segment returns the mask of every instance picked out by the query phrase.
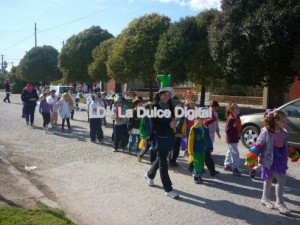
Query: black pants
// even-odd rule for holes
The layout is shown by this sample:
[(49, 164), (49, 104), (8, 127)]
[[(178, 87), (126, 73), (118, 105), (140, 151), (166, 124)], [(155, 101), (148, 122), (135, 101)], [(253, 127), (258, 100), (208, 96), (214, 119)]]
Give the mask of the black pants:
[(71, 112), (71, 119), (73, 119), (74, 115), (74, 108)]
[(96, 139), (96, 135), (97, 137), (97, 138), (100, 142), (103, 138), (103, 133), (102, 129), (101, 124), (102, 123), (101, 118), (91, 118), (90, 121), (90, 135), (91, 141), (95, 141)]
[(127, 124), (120, 125), (116, 125), (115, 123), (114, 128), (114, 148), (117, 149), (120, 147), (121, 148), (125, 148), (127, 146), (128, 142), (129, 135), (128, 134)]
[(51, 119), (50, 113), (42, 112), (43, 120), (43, 127), (46, 127), (50, 122), (50, 117)]
[(179, 155), (181, 141), (181, 137), (175, 137), (174, 140), (174, 146), (172, 150), (170, 152), (169, 157), (169, 161), (172, 162), (176, 162), (177, 159)]
[(106, 128), (107, 124), (106, 117), (105, 116), (102, 118), (103, 126), (105, 126)]
[(26, 117), (26, 121), (29, 122), (30, 119), (30, 123), (33, 124), (34, 122), (34, 116), (36, 105), (27, 105), (26, 107), (27, 113)]
[(211, 174), (214, 173), (215, 169), (215, 164), (211, 154), (211, 152), (205, 152), (205, 162), (206, 166)]
[(168, 172), (168, 164), (167, 159), (169, 152), (170, 151), (162, 151), (157, 153), (157, 157), (155, 161), (152, 166), (148, 172), (148, 176), (150, 179), (154, 179), (156, 175), (157, 170), (159, 169), (160, 173), (160, 175), (164, 190), (167, 192), (169, 192), (173, 190), (172, 185)]
[(10, 94), (8, 93), (6, 93), (6, 97), (2, 100), (5, 102), (8, 101), (8, 103), (10, 103), (10, 99), (9, 98)]
[[(140, 157), (142, 157), (147, 153), (151, 146), (152, 142), (147, 139), (146, 141), (146, 145), (139, 154)], [(155, 161), (157, 156), (157, 152), (155, 150), (151, 149), (150, 152), (150, 161), (151, 163)]]
[(71, 130), (70, 123), (70, 118), (66, 118), (64, 119), (62, 119), (62, 131), (64, 128), (65, 120), (67, 121), (67, 125), (69, 130)]

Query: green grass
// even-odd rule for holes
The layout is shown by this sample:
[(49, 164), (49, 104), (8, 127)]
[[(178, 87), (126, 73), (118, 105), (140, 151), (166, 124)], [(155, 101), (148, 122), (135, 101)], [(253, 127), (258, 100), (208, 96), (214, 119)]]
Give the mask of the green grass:
[(57, 209), (51, 209), (46, 206), (43, 204), (38, 202), (36, 208), (34, 209), (27, 209), (15, 207), (6, 207), (0, 208), (0, 224), (3, 225), (10, 225), (12, 224), (25, 225), (75, 225), (69, 219), (65, 217), (65, 213), (61, 210)]

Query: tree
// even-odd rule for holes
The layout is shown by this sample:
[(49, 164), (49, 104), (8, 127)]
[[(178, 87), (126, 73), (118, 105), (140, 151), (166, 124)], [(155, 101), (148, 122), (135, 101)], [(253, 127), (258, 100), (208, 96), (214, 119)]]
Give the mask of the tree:
[(21, 80), (17, 74), (17, 67), (13, 66), (10, 71), (6, 76), (9, 81), (11, 85), (11, 92), (14, 93), (21, 93), (26, 84), (27, 83), (23, 80)]
[(161, 38), (156, 56), (155, 67), (158, 73), (171, 74), (174, 82), (182, 82), (188, 79), (197, 85), (201, 85), (202, 98), (199, 105), (203, 106), (205, 97), (205, 87), (216, 73), (216, 70), (208, 46), (208, 28), (218, 11), (216, 10), (203, 11), (196, 17), (189, 17), (183, 18), (178, 22), (172, 24), (166, 33)]
[(88, 66), (93, 62), (92, 53), (93, 49), (99, 45), (102, 42), (113, 37), (113, 35), (106, 30), (101, 29), (99, 26), (92, 26), (92, 27), (81, 32), (77, 35), (73, 35), (68, 39), (61, 52), (58, 59), (60, 68), (62, 70), (64, 78), (67, 82), (72, 82), (76, 81), (81, 82), (85, 82), (91, 80), (91, 78), (88, 74)]
[(40, 47), (35, 47), (28, 51), (22, 59), (17, 69), (17, 73), (20, 79), (29, 82), (38, 82), (42, 81), (47, 84), (49, 81), (53, 81), (61, 78), (62, 75), (58, 67), (58, 63), (57, 59), (58, 55), (58, 51), (51, 46), (45, 46)]
[(221, 70), (228, 83), (237, 83), (251, 85), (264, 85), (281, 90), (286, 89), (294, 80), (296, 73), (291, 65), (295, 54), (294, 49), (296, 44), (300, 42), (300, 32), (299, 28), (300, 20), (300, 2), (297, 0), (283, 0), (279, 1), (271, 0), (247, 0), (243, 1), (237, 0), (224, 0), (222, 3), (222, 13), (217, 17), (210, 30), (210, 45), (213, 58)]
[(201, 86), (201, 93), (200, 106), (204, 106), (205, 102), (205, 98), (206, 86), (210, 84), (210, 82), (218, 76), (220, 72), (218, 70), (212, 58), (211, 53), (209, 48), (208, 33), (209, 27), (219, 12), (216, 10), (212, 9), (210, 10), (202, 12), (196, 16), (197, 31), (198, 29), (197, 35), (193, 41), (192, 55), (188, 59), (186, 63), (188, 75), (188, 79), (196, 84)]
[(92, 56), (94, 61), (88, 66), (89, 74), (93, 80), (96, 80), (105, 82), (109, 81), (110, 77), (108, 76), (106, 64), (108, 59), (109, 52), (111, 49), (114, 42), (114, 38), (112, 38), (107, 40), (100, 43), (92, 52)]
[(178, 22), (176, 22), (170, 25), (169, 29), (163, 34), (160, 40), (155, 57), (155, 61), (154, 66), (157, 74), (172, 74), (172, 83), (179, 83), (183, 82), (187, 80), (186, 61), (190, 54), (190, 42), (197, 28), (194, 17), (187, 17), (182, 19)]
[(152, 99), (153, 93), (152, 86), (156, 79), (156, 73), (154, 69), (154, 59), (160, 37), (168, 28), (170, 24), (170, 18), (154, 13), (152, 13), (133, 20), (121, 33), (116, 39), (113, 45), (108, 58), (107, 67), (109, 76), (118, 82), (128, 82), (137, 79), (141, 80), (149, 87), (150, 95), (150, 99)]

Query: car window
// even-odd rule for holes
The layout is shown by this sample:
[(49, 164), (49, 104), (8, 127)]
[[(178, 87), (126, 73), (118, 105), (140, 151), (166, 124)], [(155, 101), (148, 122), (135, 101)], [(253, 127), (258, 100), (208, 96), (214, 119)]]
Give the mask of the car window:
[(288, 117), (300, 118), (300, 101), (297, 101), (293, 103), (288, 105), (285, 107), (281, 109), (283, 111), (287, 113)]

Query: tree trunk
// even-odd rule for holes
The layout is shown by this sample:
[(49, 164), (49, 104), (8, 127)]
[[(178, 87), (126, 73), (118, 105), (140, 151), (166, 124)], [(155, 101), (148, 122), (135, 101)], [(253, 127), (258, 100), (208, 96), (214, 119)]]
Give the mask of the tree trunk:
[(205, 95), (206, 89), (205, 85), (202, 85), (201, 88), (201, 92), (200, 103), (200, 107), (204, 107), (205, 105)]
[(152, 82), (149, 82), (149, 101), (152, 102), (153, 100), (153, 86)]

